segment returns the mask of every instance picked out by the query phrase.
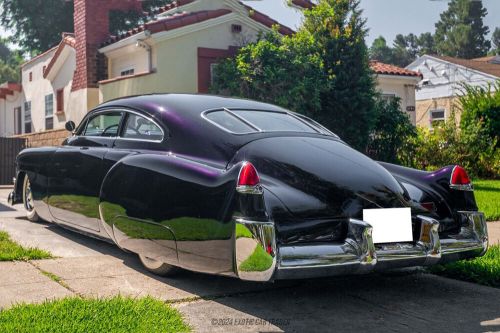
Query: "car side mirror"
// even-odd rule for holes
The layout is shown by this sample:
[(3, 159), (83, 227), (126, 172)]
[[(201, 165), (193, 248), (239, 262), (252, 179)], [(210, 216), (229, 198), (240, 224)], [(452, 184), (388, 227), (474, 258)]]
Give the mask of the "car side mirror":
[(76, 126), (74, 122), (72, 121), (68, 121), (67, 123), (66, 121), (65, 127), (67, 131), (72, 132), (76, 129)]

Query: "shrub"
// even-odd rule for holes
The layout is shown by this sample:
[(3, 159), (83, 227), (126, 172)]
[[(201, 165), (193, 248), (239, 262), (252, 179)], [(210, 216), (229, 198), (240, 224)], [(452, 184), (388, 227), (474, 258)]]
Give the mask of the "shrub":
[(400, 103), (400, 99), (396, 98), (389, 101), (384, 100), (379, 97), (376, 101), (374, 112), (376, 116), (375, 128), (371, 134), (369, 139), (367, 152), (369, 156), (374, 159), (386, 162), (408, 164), (414, 151), (414, 141), (417, 135), (416, 128), (412, 125), (408, 115), (401, 111)]
[(406, 164), (409, 166), (422, 169), (433, 170), (447, 165), (458, 164), (463, 166), (472, 176), (476, 176), (490, 178), (496, 178), (500, 177), (500, 150), (497, 146), (497, 139), (491, 139), (481, 121), (474, 123), (470, 123), (465, 130), (461, 130), (456, 124), (454, 115), (452, 115), (449, 121), (431, 130), (423, 128), (417, 128), (418, 135), (414, 138), (410, 139), (410, 143), (415, 149), (413, 156), (407, 160)]
[(459, 97), (459, 104), (462, 109), (461, 124), (461, 129), (465, 132), (469, 132), (470, 129), (472, 134), (474, 134), (476, 124), (480, 123), (482, 128), (484, 129), (483, 133), (493, 140), (497, 140), (497, 148), (500, 143), (499, 137), (500, 135), (500, 80), (493, 84), (489, 84), (485, 87), (473, 86), (465, 84), (461, 85), (462, 89), (462, 96)]

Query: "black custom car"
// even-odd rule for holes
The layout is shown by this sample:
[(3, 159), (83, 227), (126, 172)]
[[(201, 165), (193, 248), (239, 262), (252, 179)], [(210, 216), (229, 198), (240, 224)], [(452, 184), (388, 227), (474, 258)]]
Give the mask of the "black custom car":
[(252, 101), (211, 96), (170, 94), (130, 97), (105, 103), (89, 113), (77, 128), (69, 121), (66, 127), (74, 133), (59, 147), (25, 149), (17, 158), (17, 181), (9, 199), (12, 204), (23, 203), (30, 220), (44, 219), (70, 228), (82, 233), (114, 242), (121, 248), (138, 254), (145, 267), (158, 274), (170, 274), (178, 267), (195, 271), (232, 276), (247, 280), (266, 281), (280, 279), (362, 273), (399, 267), (429, 265), (484, 255), (488, 245), (485, 219), (476, 206), (472, 185), (464, 169), (459, 166), (449, 166), (433, 172), (426, 172), (374, 161), (351, 148), (338, 137), (313, 120), (276, 106)]

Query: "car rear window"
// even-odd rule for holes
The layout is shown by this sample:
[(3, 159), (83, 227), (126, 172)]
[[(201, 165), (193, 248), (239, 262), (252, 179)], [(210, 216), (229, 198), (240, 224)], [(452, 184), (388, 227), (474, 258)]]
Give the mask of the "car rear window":
[(285, 131), (300, 132), (317, 133), (321, 131), (315, 129), (303, 120), (290, 114), (282, 112), (247, 110), (221, 110), (206, 113), (205, 117), (218, 126), (227, 131), (238, 134), (253, 133), (262, 131), (264, 132)]
[(229, 112), (223, 111), (217, 111), (211, 112), (206, 114), (206, 118), (227, 131), (238, 134), (249, 133), (259, 131), (244, 122)]

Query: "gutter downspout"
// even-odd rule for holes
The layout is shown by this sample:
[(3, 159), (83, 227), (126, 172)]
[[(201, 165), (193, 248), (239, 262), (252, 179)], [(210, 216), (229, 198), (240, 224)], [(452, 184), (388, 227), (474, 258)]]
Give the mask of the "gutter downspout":
[(138, 47), (144, 48), (148, 53), (148, 71), (150, 74), (153, 70), (153, 65), (152, 50), (152, 46), (145, 41), (150, 38), (151, 34), (151, 32), (147, 31), (145, 31), (145, 39), (141, 39), (137, 40), (136, 45)]

